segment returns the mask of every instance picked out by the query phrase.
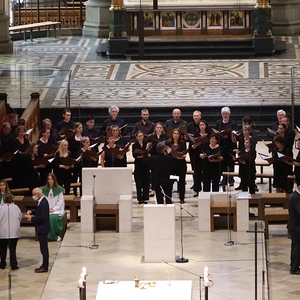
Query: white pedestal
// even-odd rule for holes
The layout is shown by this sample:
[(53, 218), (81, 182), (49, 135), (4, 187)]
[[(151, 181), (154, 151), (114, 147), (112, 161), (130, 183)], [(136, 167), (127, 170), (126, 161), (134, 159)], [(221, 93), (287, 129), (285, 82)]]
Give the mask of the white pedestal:
[(81, 204), (80, 202), (81, 208), (81, 232), (92, 233), (94, 230), (94, 223), (93, 208), (94, 204), (93, 197), (92, 195), (82, 195), (81, 200)]
[(211, 192), (200, 192), (198, 198), (198, 230), (200, 231), (209, 232), (210, 230), (210, 221), (211, 223), (210, 216), (210, 201), (211, 203), (210, 196)]
[(252, 196), (247, 193), (238, 193), (236, 194), (237, 208), (236, 206), (237, 212), (237, 231), (245, 231), (249, 230), (249, 198)]
[(132, 230), (132, 196), (130, 195), (121, 195), (119, 199), (119, 232), (131, 232)]
[(175, 258), (176, 254), (175, 249), (175, 205), (148, 205), (150, 204), (144, 206), (144, 258), (145, 262), (160, 262), (164, 261), (169, 262), (175, 262)]

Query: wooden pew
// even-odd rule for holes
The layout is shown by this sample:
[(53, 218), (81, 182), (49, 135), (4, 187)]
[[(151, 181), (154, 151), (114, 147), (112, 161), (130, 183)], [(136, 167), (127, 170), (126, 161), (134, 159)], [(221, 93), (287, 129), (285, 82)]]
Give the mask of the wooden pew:
[(270, 238), (269, 237), (269, 225), (276, 224), (287, 224), (288, 218), (288, 209), (283, 208), (280, 208), (276, 209), (269, 209), (265, 210), (265, 215), (263, 219), (265, 223), (265, 229), (266, 239)]
[(25, 42), (26, 40), (26, 31), (30, 30), (30, 37), (31, 41), (33, 41), (33, 37), (32, 32), (33, 34), (33, 29), (38, 29), (44, 27), (46, 27), (47, 31), (47, 37), (50, 37), (50, 28), (53, 27), (54, 27), (54, 35), (56, 38), (56, 25), (58, 25), (61, 23), (59, 22), (48, 21), (44, 22), (41, 22), (29, 24), (18, 25), (9, 27), (9, 31), (12, 32), (18, 31), (23, 32), (24, 40)]
[(37, 141), (39, 137), (40, 115), (40, 104), (39, 93), (31, 93), (31, 99), (23, 113), (20, 119), (24, 120), (25, 124), (26, 125), (24, 125), (27, 130), (33, 128), (33, 129), (28, 138), (30, 142), (37, 142)]

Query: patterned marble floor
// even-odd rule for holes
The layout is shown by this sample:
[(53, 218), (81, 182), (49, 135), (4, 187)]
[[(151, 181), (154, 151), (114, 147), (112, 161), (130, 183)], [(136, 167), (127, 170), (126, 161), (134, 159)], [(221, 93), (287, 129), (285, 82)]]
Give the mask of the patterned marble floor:
[(9, 96), (9, 101), (13, 107), (26, 107), (31, 92), (36, 91), (41, 94), (41, 107), (64, 107), (68, 84), (70, 81), (71, 106), (98, 107), (106, 107), (113, 103), (121, 107), (129, 107), (144, 106), (146, 102), (151, 106), (168, 106), (173, 107), (175, 101), (177, 106), (219, 106), (225, 103), (230, 106), (261, 105), (263, 99), (266, 105), (289, 105), (291, 101), (291, 71), (294, 75), (293, 88), (295, 100), (300, 102), (299, 82), (299, 64), (300, 60), (299, 37), (282, 37), (287, 43), (287, 53), (277, 56), (248, 60), (221, 60), (151, 61), (111, 60), (97, 55), (95, 51), (102, 39), (75, 37), (61, 37), (57, 39), (37, 39), (32, 42), (19, 41), (14, 43), (14, 54), (0, 56), (0, 92), (6, 92)]

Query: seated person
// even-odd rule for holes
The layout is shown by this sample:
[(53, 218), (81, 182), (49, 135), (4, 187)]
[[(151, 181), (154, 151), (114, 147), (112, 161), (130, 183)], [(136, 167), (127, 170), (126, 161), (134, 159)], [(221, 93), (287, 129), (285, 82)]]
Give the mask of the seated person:
[(50, 222), (51, 231), (49, 232), (48, 237), (49, 240), (55, 240), (60, 241), (63, 234), (63, 219), (65, 203), (64, 204), (63, 187), (58, 185), (56, 177), (54, 173), (49, 173), (47, 177), (47, 181), (46, 185), (42, 187), (42, 191), (47, 200), (49, 204)]

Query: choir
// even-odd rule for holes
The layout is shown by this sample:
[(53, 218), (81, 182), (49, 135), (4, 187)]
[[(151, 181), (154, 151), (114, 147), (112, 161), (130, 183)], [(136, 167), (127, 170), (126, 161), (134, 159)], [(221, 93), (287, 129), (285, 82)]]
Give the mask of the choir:
[[(172, 112), (172, 118), (163, 123), (159, 122), (155, 124), (149, 120), (149, 109), (141, 109), (141, 120), (135, 124), (129, 136), (124, 137), (128, 129), (123, 119), (118, 117), (119, 108), (113, 105), (109, 109), (109, 117), (98, 129), (95, 125), (95, 120), (94, 116), (88, 116), (84, 126), (79, 122), (75, 122), (71, 119), (72, 114), (70, 109), (64, 109), (63, 118), (56, 126), (52, 126), (52, 121), (47, 118), (42, 121), (39, 141), (32, 143), (27, 140), (26, 127), (17, 124), (18, 115), (12, 114), (8, 122), (3, 122), (0, 134), (0, 179), (12, 178), (10, 185), (14, 188), (32, 188), (43, 185), (47, 180), (47, 175), (52, 172), (56, 175), (58, 184), (63, 187), (65, 194), (70, 194), (71, 183), (81, 182), (81, 171), (83, 167), (127, 167), (127, 155), (131, 143), (132, 156), (134, 160), (134, 178), (136, 185), (138, 204), (146, 203), (155, 192), (162, 196), (162, 192), (155, 182), (155, 168), (149, 164), (149, 158), (158, 156), (157, 145), (163, 143), (165, 147), (163, 155), (169, 156), (172, 161), (170, 174), (175, 176), (166, 187), (168, 194), (172, 185), (176, 180), (180, 202), (185, 203), (185, 189), (187, 166), (186, 157), (188, 153), (193, 171), (193, 186), (194, 196), (197, 197), (200, 191), (219, 191), (219, 185), (233, 185), (233, 177), (226, 177), (221, 180), (222, 172), (233, 172), (235, 164), (239, 164), (240, 185), (235, 189), (254, 193), (258, 190), (255, 184), (255, 166), (257, 138), (253, 129), (251, 118), (247, 115), (241, 120), (242, 128), (238, 129), (236, 121), (231, 118), (231, 112), (229, 107), (222, 107), (221, 112), (222, 118), (216, 122), (215, 126), (211, 126), (203, 119), (200, 110), (195, 110), (192, 115), (193, 121), (188, 123), (181, 118), (181, 109), (175, 108)], [(271, 154), (274, 173), (274, 186), (277, 192), (291, 192), (294, 182), (288, 179), (288, 175), (295, 174), (297, 185), (300, 181), (300, 154), (293, 160), (293, 150), (295, 138), (295, 131), (291, 128), (289, 119), (283, 110), (278, 110), (277, 115), (277, 121), (271, 124), (268, 129), (268, 134), (273, 136), (273, 142), (267, 145)], [(98, 146), (104, 142), (103, 147)], [(296, 145), (300, 143), (298, 138)]]

